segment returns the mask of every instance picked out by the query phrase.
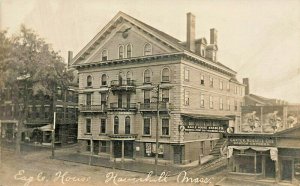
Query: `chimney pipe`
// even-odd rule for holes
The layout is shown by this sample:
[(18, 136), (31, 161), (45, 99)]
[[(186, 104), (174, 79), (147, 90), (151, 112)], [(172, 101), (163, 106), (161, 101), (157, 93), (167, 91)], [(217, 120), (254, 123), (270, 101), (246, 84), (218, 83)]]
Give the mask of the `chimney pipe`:
[(187, 47), (190, 51), (195, 52), (195, 16), (190, 12), (188, 13), (187, 14)]
[(68, 67), (72, 66), (71, 65), (71, 63), (73, 56), (73, 52), (72, 51), (68, 51)]
[(245, 84), (246, 85), (245, 90), (245, 95), (249, 95), (250, 93), (249, 80), (249, 78), (243, 78), (243, 84)]
[(210, 44), (214, 44), (217, 45), (217, 30), (215, 28), (211, 28), (210, 31)]

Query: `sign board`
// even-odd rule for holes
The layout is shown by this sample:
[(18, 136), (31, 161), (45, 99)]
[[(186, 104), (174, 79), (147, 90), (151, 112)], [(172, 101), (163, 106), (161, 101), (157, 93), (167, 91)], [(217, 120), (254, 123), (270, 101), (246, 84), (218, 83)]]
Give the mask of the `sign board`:
[(227, 132), (227, 128), (229, 127), (225, 126), (209, 126), (193, 125), (188, 125), (184, 126), (183, 125), (179, 126), (179, 128), (180, 131), (191, 132), (202, 132), (219, 133), (225, 133)]
[(275, 141), (274, 139), (270, 137), (266, 137), (250, 136), (229, 136), (228, 143), (229, 141), (229, 145), (236, 146), (275, 146)]

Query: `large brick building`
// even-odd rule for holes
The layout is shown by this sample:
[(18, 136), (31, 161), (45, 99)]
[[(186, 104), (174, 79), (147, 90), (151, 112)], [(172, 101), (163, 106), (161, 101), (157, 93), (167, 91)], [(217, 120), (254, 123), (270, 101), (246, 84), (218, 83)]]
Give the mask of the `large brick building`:
[(195, 17), (191, 13), (187, 13), (187, 42), (182, 42), (122, 12), (119, 12), (72, 60), (72, 66), (79, 71), (79, 107), (80, 111), (78, 123), (78, 139), (83, 151), (91, 151), (96, 155), (113, 158), (128, 159), (134, 159), (138, 161), (154, 161), (156, 149), (156, 125), (158, 124), (159, 147), (158, 145), (159, 162), (183, 164), (198, 160), (199, 155), (208, 155), (222, 134), (218, 133), (200, 132), (196, 133), (179, 130), (180, 126), (194, 125), (203, 126), (229, 126), (234, 128), (240, 121), (240, 107), (243, 103), (244, 85), (236, 81), (236, 72), (227, 67), (219, 62), (217, 56), (217, 29), (210, 29), (210, 43), (204, 38), (196, 39), (195, 32)]
[[(40, 90), (39, 86), (39, 82), (33, 83), (27, 83), (29, 84), (26, 88), (28, 93), (26, 102), (28, 112), (25, 118), (25, 124), (22, 128), (22, 142), (39, 144), (48, 146), (51, 145), (51, 138), (53, 119), (53, 112), (57, 112), (56, 116), (55, 143), (59, 145), (63, 145), (77, 142), (77, 114), (78, 110), (77, 77), (77, 72), (73, 69), (69, 69), (74, 72), (75, 77), (73, 81), (69, 83), (68, 88), (64, 89), (57, 87), (55, 96), (50, 95)], [(24, 82), (19, 82), (20, 90), (21, 93), (14, 91), (8, 87), (2, 87), (0, 90), (0, 122), (1, 136), (4, 141), (14, 143), (17, 137), (16, 136), (22, 109), (21, 107), (26, 104), (21, 98), (25, 91), (22, 91), (24, 87)], [(21, 101), (16, 100), (17, 95)]]

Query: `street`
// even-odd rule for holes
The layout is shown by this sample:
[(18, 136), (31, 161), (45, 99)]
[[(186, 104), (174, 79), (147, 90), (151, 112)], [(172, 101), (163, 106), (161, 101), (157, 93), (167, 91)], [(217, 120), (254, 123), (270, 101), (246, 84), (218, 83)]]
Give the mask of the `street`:
[[(24, 153), (21, 157), (16, 157), (11, 149), (9, 150), (5, 149), (2, 153), (2, 163), (0, 173), (0, 185), (3, 186), (34, 186), (45, 185), (49, 186), (56, 185), (73, 185), (71, 186), (81, 185), (136, 185), (140, 184), (147, 185), (213, 185), (222, 178), (222, 175), (206, 176), (197, 175), (196, 169), (188, 171), (183, 170), (176, 175), (169, 175), (169, 172), (161, 172), (160, 176), (155, 176), (153, 172), (146, 173), (140, 173), (96, 166), (91, 166), (84, 164), (60, 160), (50, 158), (51, 154), (51, 150), (49, 149)], [(56, 154), (64, 154), (73, 152), (73, 148), (64, 148), (56, 150)]]

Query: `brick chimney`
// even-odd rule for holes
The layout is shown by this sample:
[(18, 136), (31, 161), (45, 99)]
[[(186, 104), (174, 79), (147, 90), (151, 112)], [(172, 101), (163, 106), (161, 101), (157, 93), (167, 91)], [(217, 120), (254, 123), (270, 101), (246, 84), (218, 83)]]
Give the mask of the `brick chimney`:
[(243, 78), (243, 84), (246, 85), (245, 90), (245, 95), (249, 95), (250, 93), (249, 80), (249, 78)]
[(192, 13), (188, 12), (190, 13), (187, 13), (187, 48), (193, 52), (195, 52), (195, 17)]
[(211, 28), (210, 31), (210, 44), (218, 45), (217, 44), (217, 30), (215, 28)]
[(73, 56), (73, 52), (72, 51), (68, 51), (68, 67), (72, 66), (71, 65), (71, 63)]

